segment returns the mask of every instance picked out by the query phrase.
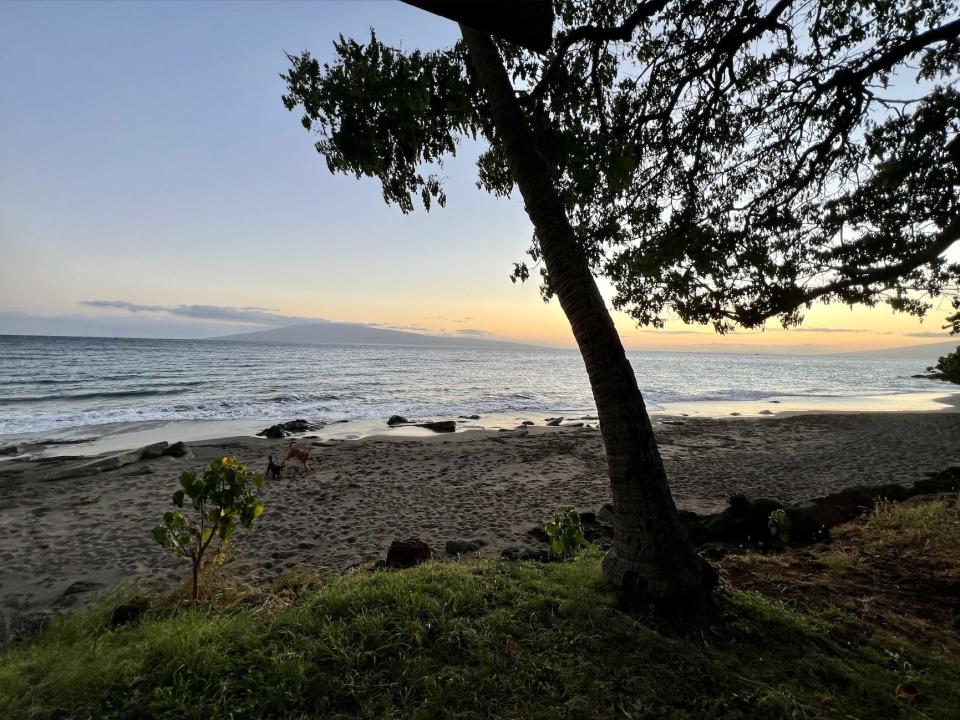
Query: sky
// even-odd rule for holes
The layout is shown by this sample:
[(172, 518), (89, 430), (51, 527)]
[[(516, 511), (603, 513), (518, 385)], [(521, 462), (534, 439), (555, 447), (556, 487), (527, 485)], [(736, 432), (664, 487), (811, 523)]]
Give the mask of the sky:
[[(330, 174), (298, 117), (281, 106), (287, 53), (309, 50), (321, 60), (330, 58), (337, 34), (364, 39), (372, 26), (385, 42), (405, 48), (446, 48), (458, 38), (455, 24), (392, 0), (328, 2), (87, 3), (0, 2), (0, 333), (205, 337), (318, 319), (364, 323), (422, 332), (481, 336), (569, 348), (574, 341), (558, 303), (543, 304), (535, 282), (514, 285), (508, 278), (513, 262), (524, 260), (532, 230), (519, 198), (496, 199), (475, 188), (477, 144), (467, 142), (445, 167), (448, 207), (407, 215), (384, 203), (377, 181)], [(664, 330), (640, 330), (624, 315), (613, 313), (627, 348), (756, 349), (802, 352), (857, 350), (948, 340), (941, 326), (947, 303), (924, 323), (880, 308), (818, 307), (808, 312), (805, 327), (716, 335), (709, 329), (670, 322)]]

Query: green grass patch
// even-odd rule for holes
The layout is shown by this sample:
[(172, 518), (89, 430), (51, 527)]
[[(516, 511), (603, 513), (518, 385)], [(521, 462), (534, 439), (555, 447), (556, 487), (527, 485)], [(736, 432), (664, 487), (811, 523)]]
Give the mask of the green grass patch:
[[(110, 602), (57, 618), (46, 631), (0, 654), (0, 717), (9, 718), (382, 718), (743, 718), (951, 718), (960, 716), (960, 660), (934, 648), (909, 647), (895, 636), (857, 628), (855, 614), (806, 613), (756, 592), (728, 590), (721, 596), (716, 616), (706, 626), (683, 633), (647, 623), (618, 610), (616, 598), (602, 582), (599, 558), (594, 553), (573, 562), (545, 564), (486, 561), (429, 564), (407, 571), (358, 572), (317, 587), (310, 576), (285, 577), (270, 593), (299, 593), (274, 606), (232, 595), (227, 607), (159, 607), (134, 625), (110, 628)], [(920, 703), (905, 704), (894, 697), (898, 682), (913, 681), (925, 695)]]
[(945, 498), (922, 503), (900, 503), (883, 500), (877, 503), (874, 511), (868, 518), (862, 530), (867, 543), (894, 543), (900, 546), (911, 547), (922, 547), (957, 548), (960, 544), (960, 502), (955, 498)]

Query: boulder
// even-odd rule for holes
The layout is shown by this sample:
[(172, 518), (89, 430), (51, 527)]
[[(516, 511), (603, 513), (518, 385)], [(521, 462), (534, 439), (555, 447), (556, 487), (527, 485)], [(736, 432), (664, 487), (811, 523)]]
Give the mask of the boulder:
[(474, 415), (468, 415), (466, 416), (462, 415), (458, 417), (462, 419), (475, 420), (479, 420), (480, 416), (476, 414), (472, 414)]
[(701, 538), (703, 542), (747, 543), (757, 545), (766, 545), (770, 542), (771, 536), (768, 523), (770, 514), (774, 511), (783, 507), (781, 503), (773, 500), (761, 498), (751, 501), (742, 495), (735, 495), (730, 498), (728, 507), (722, 512), (706, 520), (702, 525)]
[(844, 509), (848, 514), (848, 519), (852, 519), (864, 511), (872, 508), (877, 499), (902, 500), (909, 496), (910, 492), (902, 486), (895, 484), (876, 486), (857, 486), (839, 491), (823, 497), (815, 498), (812, 502), (824, 505), (830, 505)]
[(270, 439), (280, 439), (286, 436), (286, 434), (283, 428), (282, 424), (275, 424), (257, 433), (256, 435)]
[(288, 422), (273, 425), (257, 433), (257, 435), (271, 439), (279, 439), (294, 433), (301, 433), (314, 431), (323, 428), (326, 424), (321, 422), (315, 423), (308, 422), (304, 419), (296, 419)]
[(913, 494), (925, 494), (951, 492), (960, 491), (960, 466), (953, 466), (932, 475), (925, 479), (916, 481), (913, 486)]
[(132, 450), (97, 458), (52, 472), (46, 476), (44, 480), (57, 480), (92, 475), (101, 472), (114, 470), (137, 462), (141, 459), (142, 449)]
[(768, 409), (760, 410), (758, 414), (763, 415), (774, 415), (773, 411), (772, 411)]
[(527, 420), (523, 420), (521, 423), (522, 426), (533, 426), (535, 422)]
[(473, 553), (476, 552), (486, 545), (486, 541), (479, 539), (472, 540), (448, 540), (445, 545), (445, 550), (448, 555), (455, 556)]
[(504, 549), (501, 553), (501, 558), (506, 560), (513, 561), (519, 560), (521, 553), (522, 552), (520, 548), (513, 546)]
[(564, 418), (562, 417), (558, 417), (556, 418), (550, 418), (546, 419), (546, 426), (556, 427), (560, 425)]
[(610, 503), (605, 503), (596, 514), (596, 519), (597, 523), (612, 528), (615, 523), (615, 518), (613, 510), (613, 505)]
[(411, 422), (403, 416), (396, 415), (392, 415), (387, 421), (387, 426), (393, 427), (399, 425), (408, 424)]
[(415, 538), (405, 540), (397, 540), (393, 541), (388, 551), (386, 559), (386, 566), (392, 568), (409, 568), (431, 559), (431, 551), (427, 543)]
[(160, 442), (145, 446), (142, 450), (141, 459), (151, 459), (159, 457), (163, 455), (168, 446), (168, 441), (162, 441)]
[(163, 451), (163, 455), (174, 457), (182, 457), (188, 454), (189, 450), (183, 441), (179, 441), (167, 447)]
[(21, 445), (7, 445), (9, 446), (0, 447), (0, 456), (11, 456), (16, 455), (22, 452)]
[(116, 628), (139, 621), (149, 608), (149, 602), (146, 597), (137, 596), (130, 599), (118, 606), (112, 611), (109, 623), (111, 627)]
[(456, 423), (452, 420), (448, 420), (444, 421), (436, 421), (419, 423), (415, 426), (424, 428), (436, 432), (454, 432), (456, 429)]
[(829, 540), (830, 529), (850, 520), (855, 515), (851, 510), (836, 506), (811, 502), (785, 507), (784, 509), (790, 525), (787, 530), (788, 544), (807, 544)]

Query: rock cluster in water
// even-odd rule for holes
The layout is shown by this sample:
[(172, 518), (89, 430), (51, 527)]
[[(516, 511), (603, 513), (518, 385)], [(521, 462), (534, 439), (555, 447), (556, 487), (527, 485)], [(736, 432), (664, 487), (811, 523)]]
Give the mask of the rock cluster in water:
[(283, 423), (279, 423), (271, 426), (260, 431), (255, 435), (271, 439), (280, 439), (296, 433), (301, 433), (318, 430), (324, 427), (325, 423), (321, 422), (311, 423), (303, 419), (296, 419)]

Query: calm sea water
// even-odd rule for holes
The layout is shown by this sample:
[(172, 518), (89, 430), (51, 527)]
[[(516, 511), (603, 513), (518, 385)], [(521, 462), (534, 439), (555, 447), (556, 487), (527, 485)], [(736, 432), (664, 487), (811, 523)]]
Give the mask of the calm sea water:
[[(0, 336), (0, 434), (33, 433), (118, 422), (247, 419), (381, 420), (393, 414), (415, 417), (546, 411), (592, 411), (594, 407), (583, 365), (577, 351), (540, 349), (506, 350), (397, 347), (393, 346), (308, 346), (206, 341)], [(916, 360), (867, 359), (843, 357), (634, 352), (629, 355), (649, 405), (655, 410), (667, 403), (733, 400), (748, 401), (775, 397), (824, 398), (946, 391), (941, 385), (910, 377), (925, 368)]]

